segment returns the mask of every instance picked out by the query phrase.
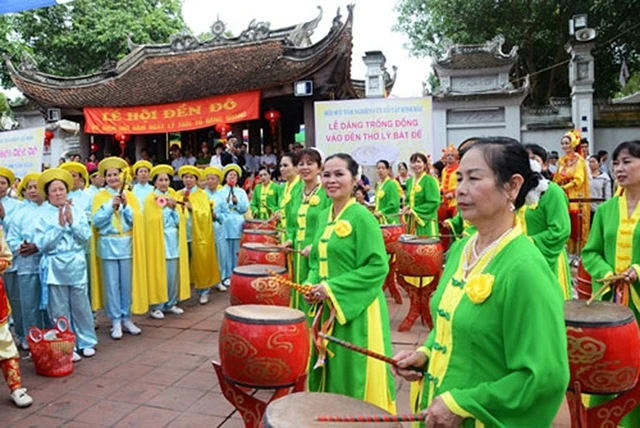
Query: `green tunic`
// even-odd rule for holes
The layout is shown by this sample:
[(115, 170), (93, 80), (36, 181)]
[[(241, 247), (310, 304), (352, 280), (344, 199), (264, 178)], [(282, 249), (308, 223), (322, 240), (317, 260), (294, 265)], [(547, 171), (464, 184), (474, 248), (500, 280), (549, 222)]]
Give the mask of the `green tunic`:
[(387, 177), (382, 183), (377, 183), (376, 188), (375, 211), (381, 214), (379, 220), (381, 224), (399, 224), (399, 219), (398, 215), (400, 208), (400, 196), (398, 191), (398, 187), (391, 178)]
[[(339, 215), (331, 221), (333, 207), (323, 211), (318, 218), (319, 225), (310, 263), (311, 269), (305, 282), (311, 284), (324, 283), (331, 298), (324, 302), (323, 321), (329, 317), (330, 301), (337, 313), (331, 335), (388, 356), (392, 355), (391, 335), (386, 302), (382, 287), (389, 268), (383, 240), (379, 225), (371, 213), (352, 199)], [(373, 403), (393, 413), (395, 409), (395, 395), (394, 382), (388, 365), (336, 345), (329, 343), (328, 347), (333, 356), (328, 356), (325, 366), (310, 370), (309, 378), (309, 391), (338, 393)], [(311, 358), (311, 366), (316, 363), (317, 356), (314, 346)]]
[(463, 276), (463, 255), (467, 242), (473, 244), (473, 236), (457, 242), (451, 248), (443, 276), (430, 304), (434, 323), (423, 350), (430, 357), (422, 389), (421, 409), (426, 409), (435, 396), (440, 396), (451, 411), (465, 418), (463, 427), (474, 427), (476, 419), (488, 427), (550, 427), (562, 403), (569, 379), (566, 332), (564, 322), (562, 295), (557, 280), (540, 253), (517, 225), (495, 249), (482, 257), (464, 281)]
[(301, 193), (303, 186), (302, 180), (297, 176), (296, 179), (290, 184), (286, 182), (279, 187), (280, 193), (279, 199), (280, 203), (279, 210), (281, 214), (281, 218), (280, 227), (286, 231), (283, 237), (284, 240), (293, 239), (297, 226), (297, 219), (296, 215), (301, 203)]
[(462, 218), (461, 210), (457, 209), (456, 216), (445, 220), (449, 227), (456, 240), (461, 239), (467, 236), (473, 235), (477, 230), (475, 227)]
[(439, 231), (437, 219), (437, 212), (441, 202), (441, 196), (439, 186), (437, 180), (432, 176), (428, 174), (423, 174), (416, 184), (414, 175), (407, 182), (407, 204), (416, 213), (420, 220), (415, 219), (412, 215), (408, 215), (408, 224), (416, 223), (416, 227), (415, 234), (421, 236), (439, 236)]
[(253, 218), (264, 220), (270, 219), (279, 208), (279, 200), (281, 191), (280, 187), (277, 183), (271, 182), (265, 188), (262, 182), (255, 187), (250, 204), (251, 213)]
[(569, 203), (566, 194), (562, 188), (551, 181), (548, 188), (541, 196), (537, 205), (524, 207), (520, 210), (524, 213), (525, 225), (522, 231), (530, 237), (535, 245), (540, 251), (551, 269), (556, 275), (560, 284), (565, 299), (571, 299), (571, 283), (568, 259), (565, 247), (571, 232), (571, 226), (569, 214)]
[[(318, 187), (315, 192), (307, 196), (304, 195), (304, 187), (301, 187), (299, 195), (299, 203), (297, 211), (291, 212), (291, 216), (296, 218), (296, 227), (289, 239), (297, 251), (293, 255), (293, 272), (292, 277), (294, 282), (298, 283), (302, 283), (307, 276), (309, 271), (309, 258), (302, 256), (300, 253), (304, 248), (315, 243), (314, 239), (319, 226), (319, 214), (331, 204), (331, 200), (326, 195), (325, 191), (322, 187)], [(309, 308), (304, 299), (300, 293), (292, 289), (291, 302), (291, 307), (301, 310), (307, 314)]]
[[(593, 294), (604, 285), (595, 281), (610, 274), (621, 273), (632, 265), (640, 275), (640, 230), (638, 226), (640, 218), (640, 203), (634, 210), (632, 216), (628, 218), (626, 195), (616, 196), (598, 206), (595, 215), (587, 243), (582, 251), (582, 261), (586, 270), (592, 277)], [(637, 321), (640, 320), (640, 283), (636, 282), (630, 286), (629, 307), (633, 310)], [(640, 408), (637, 408), (621, 421), (620, 427), (640, 427)], [(610, 400), (613, 396), (591, 396), (590, 404), (595, 405)], [(602, 298), (604, 300), (612, 300), (612, 293), (606, 292)]]

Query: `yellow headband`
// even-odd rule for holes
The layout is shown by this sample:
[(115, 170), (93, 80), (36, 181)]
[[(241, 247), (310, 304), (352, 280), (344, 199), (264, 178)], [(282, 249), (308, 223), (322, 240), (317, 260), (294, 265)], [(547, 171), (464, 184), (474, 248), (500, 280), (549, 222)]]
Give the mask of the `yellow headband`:
[(576, 129), (569, 131), (562, 137), (565, 138), (569, 138), (570, 142), (570, 147), (575, 148), (580, 145), (581, 138), (580, 131)]
[(15, 176), (13, 172), (8, 168), (0, 166), (0, 176), (7, 178), (9, 187), (10, 186), (12, 186), (15, 181)]
[(169, 165), (157, 165), (150, 170), (150, 178), (153, 180), (158, 175), (162, 173), (166, 173), (170, 178), (170, 180), (173, 176), (173, 168)]
[(59, 168), (53, 168), (47, 170), (42, 173), (38, 179), (38, 188), (41, 194), (46, 197), (45, 186), (49, 183), (55, 180), (59, 180), (66, 184), (67, 191), (70, 191), (73, 187), (73, 178), (70, 173), (66, 170)]
[(100, 175), (105, 176), (108, 169), (114, 168), (119, 170), (124, 173), (128, 167), (127, 163), (122, 159), (118, 157), (112, 156), (114, 157), (109, 157), (104, 159), (99, 163), (98, 168)]
[(179, 176), (181, 180), (185, 174), (190, 174), (195, 176), (197, 180), (201, 180), (201, 173), (199, 169), (194, 166), (190, 165), (185, 165), (181, 167), (180, 167), (178, 171)]
[(203, 176), (205, 177), (209, 175), (214, 175), (218, 177), (222, 182), (224, 175), (223, 171), (220, 167), (216, 166), (208, 166), (203, 172)]
[(24, 199), (22, 194), (24, 190), (28, 185), (29, 182), (35, 180), (37, 183), (37, 181), (41, 174), (36, 172), (31, 172), (33, 173), (28, 173), (21, 181), (19, 184), (17, 189), (18, 197), (20, 200)]
[(77, 162), (66, 162), (59, 166), (59, 168), (65, 170), (69, 172), (75, 172), (79, 174), (83, 177), (85, 184), (85, 189), (89, 184), (89, 177), (88, 172), (84, 164)]
[(142, 167), (147, 168), (149, 172), (150, 172), (153, 167), (153, 165), (148, 161), (144, 160), (140, 160), (133, 165), (133, 176), (137, 175), (137, 170)]
[(223, 172), (224, 176), (226, 177), (226, 176), (229, 172), (233, 170), (234, 171), (237, 173), (239, 178), (243, 177), (242, 176), (242, 169), (236, 164), (229, 164), (224, 167)]

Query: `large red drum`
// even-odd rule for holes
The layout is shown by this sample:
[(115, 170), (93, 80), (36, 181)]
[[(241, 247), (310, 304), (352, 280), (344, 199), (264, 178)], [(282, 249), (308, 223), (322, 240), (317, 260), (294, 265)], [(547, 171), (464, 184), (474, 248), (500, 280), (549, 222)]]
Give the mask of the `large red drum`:
[(243, 230), (240, 242), (240, 247), (244, 244), (249, 242), (271, 244), (276, 245), (278, 242), (278, 233), (272, 230), (254, 229)]
[(399, 240), (399, 248), (396, 254), (397, 258), (397, 273), (406, 276), (433, 276), (437, 275), (441, 272), (443, 264), (443, 248), (439, 239), (433, 238), (422, 237), (411, 235), (402, 235)]
[(258, 264), (282, 266), (286, 267), (286, 255), (283, 249), (275, 245), (249, 242), (250, 243), (243, 244), (238, 255), (238, 266)]
[(271, 265), (259, 264), (240, 266), (234, 268), (231, 278), (231, 283), (229, 292), (231, 305), (255, 304), (283, 306), (289, 306), (291, 293), (288, 287), (274, 280), (268, 272), (270, 270), (288, 278), (287, 271), (284, 267)]
[(577, 278), (577, 290), (578, 298), (582, 300), (587, 300), (591, 297), (592, 291), (592, 277), (588, 274), (583, 265), (582, 261), (580, 261), (578, 269)]
[(398, 241), (401, 235), (405, 233), (406, 227), (404, 224), (387, 224), (385, 225), (380, 225), (383, 237), (385, 244), (386, 252), (390, 254), (395, 254), (398, 249)]
[(225, 311), (219, 338), (219, 352), (223, 375), (228, 381), (246, 387), (266, 389), (275, 389), (293, 386), (299, 377), (306, 372), (310, 353), (310, 334), (305, 314), (297, 309), (275, 306), (254, 305), (230, 306)]
[(250, 219), (246, 219), (243, 225), (243, 230), (275, 230), (276, 226), (276, 220), (266, 220)]
[(400, 422), (372, 423), (319, 422), (315, 419), (320, 415), (333, 416), (378, 415), (391, 416), (388, 412), (372, 404), (351, 397), (330, 393), (295, 393), (273, 401), (267, 406), (263, 421), (265, 428), (296, 428), (300, 427), (311, 428), (315, 427), (328, 428), (361, 428), (367, 425), (379, 428), (403, 427)]
[(565, 301), (565, 321), (567, 332), (569, 361), (571, 380), (569, 387), (573, 388), (575, 381), (579, 382), (583, 393), (596, 394), (613, 394), (630, 390), (636, 385), (640, 372), (640, 334), (634, 314), (628, 307), (609, 302), (595, 301), (588, 306), (581, 300)]

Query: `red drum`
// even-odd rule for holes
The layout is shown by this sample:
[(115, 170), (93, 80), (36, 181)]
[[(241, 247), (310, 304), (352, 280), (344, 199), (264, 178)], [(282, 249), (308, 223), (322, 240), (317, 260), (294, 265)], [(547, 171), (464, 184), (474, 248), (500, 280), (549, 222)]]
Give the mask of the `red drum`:
[(246, 243), (250, 242), (259, 243), (271, 244), (276, 245), (278, 242), (278, 235), (276, 231), (270, 230), (256, 229), (250, 230), (243, 230), (240, 242), (241, 246)]
[(276, 226), (276, 220), (266, 220), (250, 219), (246, 219), (243, 225), (243, 230), (275, 230)]
[(273, 401), (267, 406), (263, 421), (265, 428), (277, 428), (320, 427), (325, 428), (338, 427), (343, 428), (362, 427), (367, 425), (380, 428), (403, 427), (402, 423), (395, 422), (381, 423), (352, 423), (338, 422), (334, 423), (316, 421), (317, 417), (322, 415), (333, 416), (375, 415), (390, 416), (388, 412), (374, 405), (351, 397), (330, 393), (295, 393)]
[(572, 389), (575, 381), (579, 382), (583, 393), (596, 394), (613, 394), (630, 390), (636, 385), (640, 372), (640, 335), (634, 314), (628, 307), (609, 302), (593, 301), (588, 307), (584, 300), (565, 301), (565, 320), (567, 331), (568, 347), (571, 381), (569, 385)]
[(306, 372), (310, 353), (310, 334), (305, 314), (298, 310), (285, 307), (256, 305), (229, 306), (225, 311), (219, 338), (219, 352), (223, 375), (228, 381), (246, 387), (266, 389), (273, 389), (289, 387), (295, 384), (299, 376)]
[(592, 291), (592, 279), (590, 275), (586, 271), (583, 265), (582, 261), (580, 261), (578, 269), (577, 280), (577, 288), (578, 298), (582, 300), (587, 300), (591, 297)]
[(437, 275), (441, 272), (443, 264), (443, 248), (439, 239), (422, 237), (411, 235), (402, 235), (399, 240), (399, 249), (396, 254), (397, 258), (397, 270), (398, 274), (409, 276), (433, 276)]
[(238, 258), (238, 266), (241, 266), (257, 264), (281, 266), (286, 267), (286, 255), (283, 249), (278, 246), (260, 243), (248, 242), (250, 243), (243, 244), (240, 250)]
[(261, 264), (253, 264), (255, 265), (241, 266), (234, 268), (231, 278), (231, 283), (229, 292), (231, 305), (255, 304), (283, 306), (289, 306), (291, 293), (288, 287), (274, 280), (267, 270), (271, 270), (288, 278), (287, 271), (285, 267)]
[(447, 219), (449, 214), (448, 205), (446, 200), (443, 200), (440, 205), (437, 212), (437, 218), (439, 223), (441, 223)]
[(380, 225), (383, 237), (385, 244), (386, 252), (390, 254), (395, 254), (398, 249), (398, 241), (401, 235), (405, 233), (406, 227), (404, 224), (387, 224), (385, 225)]

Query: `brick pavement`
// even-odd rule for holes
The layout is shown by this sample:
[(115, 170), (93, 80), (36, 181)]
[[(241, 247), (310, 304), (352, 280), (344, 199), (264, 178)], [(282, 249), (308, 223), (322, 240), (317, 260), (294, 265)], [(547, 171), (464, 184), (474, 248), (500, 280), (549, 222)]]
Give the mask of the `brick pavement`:
[[(209, 305), (199, 306), (194, 299), (183, 304), (185, 314), (178, 316), (168, 315), (162, 322), (141, 316), (134, 319), (144, 331), (138, 338), (127, 335), (119, 342), (109, 339), (109, 321), (100, 315), (99, 342), (97, 356), (76, 364), (73, 374), (63, 378), (47, 378), (36, 375), (31, 361), (24, 358), (20, 360), (24, 384), (34, 399), (34, 405), (27, 409), (18, 409), (13, 406), (6, 388), (0, 388), (0, 414), (3, 427), (165, 427), (218, 427), (231, 428), (244, 426), (239, 415), (221, 394), (216, 377), (210, 362), (218, 357), (218, 332), (225, 308), (228, 304), (228, 294), (213, 292)], [(413, 349), (426, 338), (426, 328), (418, 324), (408, 334), (395, 331), (408, 309), (406, 296), (402, 306), (388, 299), (393, 335), (394, 350)], [(398, 379), (397, 390), (398, 412), (408, 412), (409, 384)], [(553, 427), (569, 428), (568, 410), (563, 406)], [(268, 391), (260, 391), (258, 396), (266, 396)]]

